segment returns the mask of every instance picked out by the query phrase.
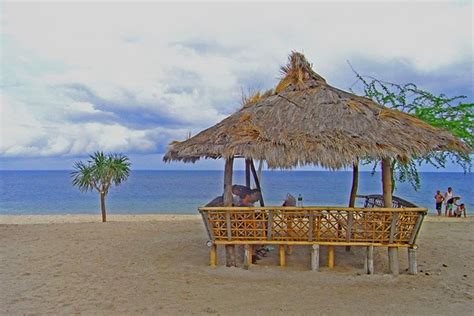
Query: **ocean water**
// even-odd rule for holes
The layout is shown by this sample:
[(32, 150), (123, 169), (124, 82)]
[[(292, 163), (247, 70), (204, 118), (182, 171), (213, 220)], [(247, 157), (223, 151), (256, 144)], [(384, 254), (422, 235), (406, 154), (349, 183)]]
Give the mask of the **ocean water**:
[[(223, 171), (133, 171), (127, 181), (120, 186), (111, 188), (107, 197), (106, 206), (109, 214), (148, 214), (152, 213), (196, 214), (198, 208), (223, 192)], [(71, 185), (70, 171), (0, 171), (0, 214), (99, 214), (99, 202), (98, 193), (94, 192), (81, 193), (77, 188)], [(347, 206), (350, 191), (352, 172), (312, 171), (264, 171), (262, 182), (263, 195), (266, 205), (280, 205), (288, 192), (296, 196), (301, 193), (305, 205), (332, 205)], [(407, 183), (398, 184), (394, 194), (416, 204), (430, 209), (430, 213), (434, 213), (434, 193), (438, 189), (444, 193), (450, 185), (456, 195), (460, 195), (467, 208), (468, 214), (474, 213), (474, 175), (458, 173), (421, 173), (422, 187), (417, 192)], [(376, 194), (381, 192), (380, 173), (373, 175), (369, 172), (361, 172), (359, 183), (359, 194)], [(244, 183), (244, 171), (235, 171), (233, 184)]]

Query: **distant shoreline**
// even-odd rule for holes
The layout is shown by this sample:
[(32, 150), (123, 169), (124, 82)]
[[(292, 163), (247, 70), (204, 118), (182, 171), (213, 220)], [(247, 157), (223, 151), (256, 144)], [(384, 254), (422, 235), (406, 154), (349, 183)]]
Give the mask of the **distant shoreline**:
[[(223, 172), (223, 169), (201, 169), (197, 170), (189, 169), (132, 169), (132, 172)], [(0, 169), (0, 172), (72, 172), (74, 169)], [(351, 170), (299, 170), (292, 169), (288, 170), (270, 170), (266, 169), (268, 170), (263, 170), (263, 173), (280, 172), (329, 172), (327, 173), (339, 172), (352, 173)], [(440, 174), (438, 173), (455, 174), (469, 174), (473, 172), (453, 171), (419, 171), (418, 173), (422, 174), (429, 173), (433, 173)], [(245, 170), (241, 169), (235, 169), (234, 172), (245, 172)], [(372, 173), (372, 171), (359, 171), (359, 173)], [(381, 172), (377, 170), (374, 174), (378, 174)]]
[[(67, 214), (63, 215), (0, 215), (0, 225), (13, 225), (36, 224), (49, 224), (82, 223), (101, 223), (101, 218), (99, 214), (95, 215), (87, 214)], [(119, 222), (138, 222), (161, 221), (201, 221), (201, 216), (197, 214), (195, 215), (186, 215), (182, 214), (178, 215), (169, 213), (171, 214), (138, 214), (108, 215), (108, 223)], [(430, 222), (474, 222), (474, 216), (471, 216), (459, 218), (440, 216), (440, 217), (430, 214), (425, 217), (425, 221)]]

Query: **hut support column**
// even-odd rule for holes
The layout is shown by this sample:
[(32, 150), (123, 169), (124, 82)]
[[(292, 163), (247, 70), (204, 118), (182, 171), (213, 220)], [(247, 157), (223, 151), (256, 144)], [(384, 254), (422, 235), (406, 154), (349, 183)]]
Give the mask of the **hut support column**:
[[(391, 158), (383, 158), (382, 161), (382, 181), (383, 189), (384, 207), (389, 208), (393, 207), (392, 202), (392, 181)], [(398, 249), (398, 247), (388, 247), (389, 269), (391, 274), (395, 275), (399, 274)], [(390, 234), (392, 239), (395, 232), (393, 229)], [(396, 221), (396, 217), (392, 220)], [(392, 216), (396, 216), (394, 213)]]
[(408, 248), (408, 254), (409, 270), (409, 274), (413, 275), (417, 274), (417, 263), (416, 248), (414, 247), (412, 248)]
[(374, 274), (374, 269), (373, 252), (374, 248), (371, 244), (371, 246), (366, 247), (366, 255), (364, 263), (364, 272), (368, 274)]
[(249, 268), (252, 263), (252, 246), (248, 244), (247, 244), (245, 245), (244, 246), (244, 267), (245, 269), (249, 269)]
[[(227, 206), (232, 206), (232, 184), (233, 164), (234, 158), (232, 157), (227, 159), (225, 163), (224, 180), (224, 206), (229, 207)], [(226, 255), (226, 267), (236, 266), (235, 253), (235, 245), (225, 245)], [(230, 212), (228, 210), (226, 215), (227, 219), (227, 225), (230, 225)], [(229, 226), (227, 231), (230, 231), (230, 226)], [(228, 236), (229, 241), (231, 238), (231, 236)]]
[(312, 245), (311, 252), (311, 270), (314, 271), (318, 271), (319, 269), (319, 252), (320, 246), (316, 244), (314, 245)]

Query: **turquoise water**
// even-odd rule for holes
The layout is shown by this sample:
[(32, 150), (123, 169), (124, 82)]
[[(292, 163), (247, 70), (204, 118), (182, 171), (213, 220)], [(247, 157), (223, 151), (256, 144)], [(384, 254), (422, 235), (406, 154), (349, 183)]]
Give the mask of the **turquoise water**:
[[(153, 213), (196, 214), (198, 207), (203, 205), (216, 196), (222, 194), (223, 182), (223, 171), (133, 171), (129, 179), (119, 187), (112, 187), (106, 201), (108, 214), (142, 214)], [(0, 214), (97, 214), (99, 206), (98, 194), (94, 192), (82, 193), (71, 185), (70, 171), (0, 171)], [(264, 171), (262, 185), (266, 205), (280, 205), (288, 192), (295, 196), (302, 194), (305, 205), (347, 205), (352, 176), (351, 172), (291, 171)], [(421, 173), (422, 183), (421, 190), (415, 192), (409, 184), (399, 184), (394, 194), (421, 206), (428, 207), (432, 213), (434, 204), (433, 196), (436, 190), (446, 191), (448, 186), (452, 186), (456, 196), (460, 195), (470, 214), (474, 213), (474, 174), (450, 173)], [(380, 173), (372, 176), (370, 172), (361, 172), (360, 177), (359, 194), (372, 194), (381, 192)], [(244, 173), (237, 170), (234, 174), (234, 183), (244, 183)]]

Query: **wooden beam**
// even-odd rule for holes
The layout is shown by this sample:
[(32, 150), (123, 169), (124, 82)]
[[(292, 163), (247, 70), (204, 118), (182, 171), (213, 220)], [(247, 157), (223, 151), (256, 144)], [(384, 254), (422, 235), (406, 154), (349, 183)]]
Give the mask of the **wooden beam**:
[[(372, 213), (376, 211), (379, 212), (398, 212), (402, 213), (409, 212), (418, 212), (424, 214), (426, 214), (428, 210), (427, 208), (414, 208), (416, 207), (408, 208), (393, 208), (395, 207), (387, 208), (383, 207), (365, 208), (351, 208), (347, 207), (327, 206), (306, 206), (302, 207), (284, 207), (284, 211), (303, 211), (307, 210), (318, 211), (350, 211), (367, 212)], [(199, 207), (198, 210), (205, 211), (222, 211), (224, 210), (241, 211), (272, 210), (276, 210), (279, 211), (283, 210), (283, 206), (266, 206), (262, 207)]]
[(253, 175), (255, 184), (257, 189), (260, 190), (261, 195), (260, 204), (263, 208), (265, 206), (264, 204), (263, 193), (261, 189), (260, 182), (254, 165), (253, 160), (250, 160), (250, 163), (251, 171)]
[[(216, 244), (223, 245), (229, 244), (238, 245), (243, 245), (247, 244), (258, 245), (264, 244), (273, 245), (277, 245), (281, 244), (297, 246), (304, 246), (316, 244), (322, 246), (368, 246), (372, 245), (375, 247), (387, 247), (387, 243), (367, 242), (353, 242), (349, 243), (345, 242), (328, 242), (320, 241), (316, 242), (300, 241), (286, 241), (278, 240), (268, 241), (263, 238), (256, 240), (232, 240), (234, 241), (220, 240), (218, 239), (214, 241)], [(408, 244), (392, 244), (391, 247), (408, 248), (412, 246)]]
[(251, 187), (250, 169), (250, 159), (245, 159), (245, 179), (246, 187), (250, 189)]
[[(234, 158), (233, 157), (226, 159), (225, 163), (224, 178), (224, 206), (231, 207), (233, 199), (232, 196), (232, 186), (233, 164)], [(226, 267), (236, 266), (235, 253), (235, 245), (225, 245), (226, 253)], [(231, 234), (231, 226), (230, 211), (227, 211), (226, 214), (227, 236), (230, 241), (232, 237)]]

